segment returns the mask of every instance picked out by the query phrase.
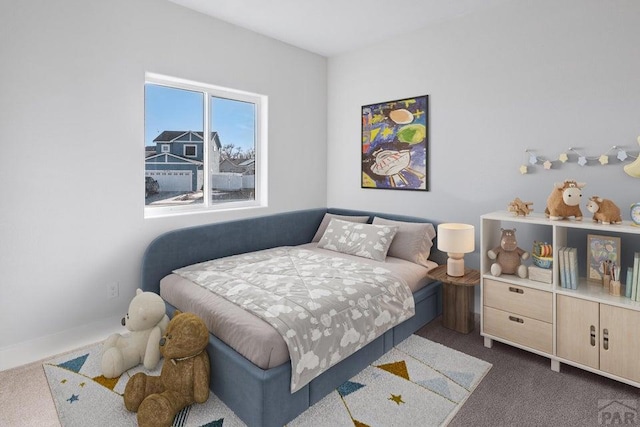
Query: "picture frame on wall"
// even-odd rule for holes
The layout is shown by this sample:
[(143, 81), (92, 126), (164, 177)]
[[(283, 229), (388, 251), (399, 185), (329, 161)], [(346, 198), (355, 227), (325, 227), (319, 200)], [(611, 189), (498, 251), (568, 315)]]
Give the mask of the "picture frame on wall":
[(610, 270), (610, 266), (613, 264), (619, 265), (621, 252), (621, 241), (619, 237), (597, 235), (587, 234), (587, 281), (593, 281), (602, 282), (605, 271)]
[(429, 180), (428, 95), (418, 96), (362, 106), (361, 141), (361, 188), (402, 190), (429, 191)]

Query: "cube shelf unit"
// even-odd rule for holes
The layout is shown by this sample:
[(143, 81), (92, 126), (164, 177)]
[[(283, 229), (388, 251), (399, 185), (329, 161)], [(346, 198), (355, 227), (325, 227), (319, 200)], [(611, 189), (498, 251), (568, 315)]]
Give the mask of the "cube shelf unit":
[[(625, 297), (623, 288), (622, 296), (612, 296), (601, 284), (588, 281), (582, 274), (576, 290), (561, 287), (559, 277), (558, 248), (569, 245), (573, 233), (578, 237), (585, 233), (609, 236), (621, 236), (632, 245), (622, 243), (623, 260), (633, 259), (632, 252), (640, 252), (640, 228), (627, 221), (617, 225), (601, 225), (586, 217), (582, 221), (570, 220), (551, 221), (542, 214), (534, 214), (524, 217), (505, 211), (498, 211), (481, 216), (481, 332), (486, 347), (491, 348), (494, 340), (547, 357), (551, 360), (551, 369), (559, 372), (561, 363), (572, 365), (640, 388), (640, 316), (640, 303)], [(490, 268), (494, 261), (488, 258), (487, 251), (500, 245), (501, 228), (515, 228), (519, 246), (530, 253), (534, 240), (550, 242), (553, 246), (552, 284), (547, 284), (504, 274), (498, 277), (491, 275)], [(586, 254), (586, 238), (578, 252)], [(584, 267), (586, 255), (577, 259)]]

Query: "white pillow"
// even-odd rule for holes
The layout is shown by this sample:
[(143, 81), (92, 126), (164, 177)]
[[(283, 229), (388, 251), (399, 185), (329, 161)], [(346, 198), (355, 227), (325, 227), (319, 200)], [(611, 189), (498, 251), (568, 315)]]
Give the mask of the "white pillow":
[(318, 244), (318, 247), (347, 254), (373, 259), (379, 261), (384, 261), (390, 246), (398, 229), (398, 226), (364, 224), (345, 221), (334, 218), (331, 220)]
[(312, 240), (312, 242), (319, 242), (323, 235), (329, 223), (332, 218), (337, 218), (346, 221), (358, 223), (365, 223), (369, 220), (369, 216), (354, 216), (338, 215), (329, 213), (325, 213), (320, 225), (317, 230), (317, 231)]
[(416, 223), (391, 220), (378, 217), (374, 217), (373, 222), (374, 225), (394, 225), (399, 227), (398, 231), (393, 240), (388, 252), (388, 256), (402, 259), (430, 268), (433, 266), (428, 260), (436, 233), (433, 224), (429, 223)]

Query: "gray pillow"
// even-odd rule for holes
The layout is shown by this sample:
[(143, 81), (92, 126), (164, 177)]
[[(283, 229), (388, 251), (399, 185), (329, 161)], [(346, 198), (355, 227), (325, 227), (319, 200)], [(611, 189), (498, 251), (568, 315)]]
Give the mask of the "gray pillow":
[(374, 217), (373, 224), (378, 225), (394, 225), (399, 227), (398, 231), (393, 240), (388, 252), (388, 256), (399, 258), (430, 268), (427, 262), (430, 254), (430, 250), (433, 245), (433, 240), (436, 234), (433, 224), (429, 223), (416, 223), (391, 220), (378, 217)]
[(333, 218), (330, 222), (317, 247), (338, 252), (373, 259), (379, 261), (384, 261), (390, 246), (398, 229), (398, 226), (364, 224), (345, 221), (339, 219)]
[(329, 213), (325, 213), (325, 214), (321, 223), (317, 230), (317, 231), (312, 240), (312, 242), (319, 242), (323, 235), (329, 223), (332, 218), (337, 218), (346, 221), (358, 223), (365, 223), (369, 220), (369, 216), (354, 216), (338, 215)]

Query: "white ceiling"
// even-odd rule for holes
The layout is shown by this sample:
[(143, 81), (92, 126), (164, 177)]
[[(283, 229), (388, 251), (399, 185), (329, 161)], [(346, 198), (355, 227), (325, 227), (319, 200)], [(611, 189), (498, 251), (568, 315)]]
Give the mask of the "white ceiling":
[(318, 54), (329, 57), (374, 44), (389, 38), (448, 20), (483, 9), (490, 8), (511, 0), (169, 0), (175, 3)]

